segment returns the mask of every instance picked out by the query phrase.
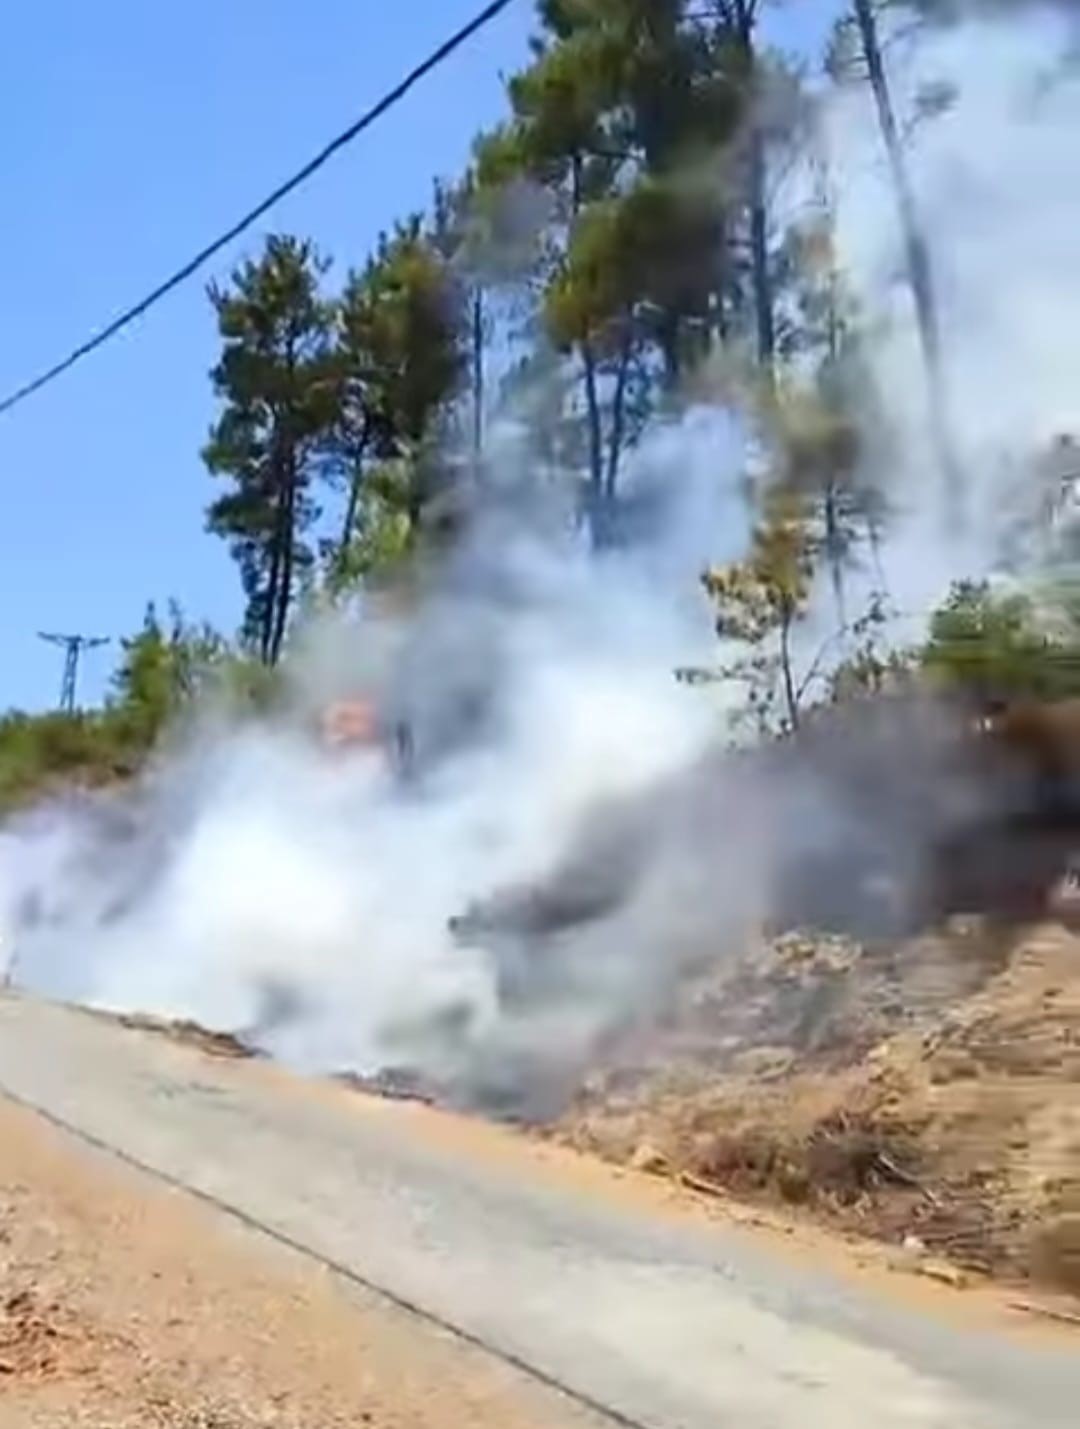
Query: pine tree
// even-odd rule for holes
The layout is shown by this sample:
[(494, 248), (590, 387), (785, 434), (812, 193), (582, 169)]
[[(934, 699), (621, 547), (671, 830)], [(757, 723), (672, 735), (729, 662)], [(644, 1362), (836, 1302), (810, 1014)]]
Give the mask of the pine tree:
[(224, 350), (211, 378), (223, 407), (203, 454), (210, 471), (231, 481), (231, 489), (210, 505), (208, 528), (227, 539), (240, 568), (246, 598), (245, 631), (265, 665), (275, 665), (280, 655), (299, 578), (314, 559), (305, 537), (318, 513), (312, 485), (325, 457), (325, 439), (334, 419), (337, 394), (330, 358), (331, 308), (318, 287), (327, 265), (310, 242), (278, 235), (268, 239), (262, 257), (242, 263), (226, 288), (210, 288)]
[(442, 255), (416, 218), (382, 237), (377, 250), (364, 269), (350, 273), (336, 313), (335, 369), (338, 381), (339, 409), (336, 452), (348, 468), (348, 502), (336, 559), (339, 577), (355, 577), (374, 560), (396, 559), (414, 545), (451, 475), (439, 443), (449, 446), (448, 420), (461, 384), (465, 358), (465, 317)]

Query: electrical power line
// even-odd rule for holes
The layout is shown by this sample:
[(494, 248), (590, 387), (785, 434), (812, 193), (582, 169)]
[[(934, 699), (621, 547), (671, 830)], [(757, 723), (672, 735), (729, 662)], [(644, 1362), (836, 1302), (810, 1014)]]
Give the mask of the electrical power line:
[(109, 643), (109, 637), (93, 637), (80, 634), (59, 634), (39, 632), (39, 638), (47, 642), (61, 647), (65, 653), (59, 708), (63, 712), (73, 714), (76, 707), (76, 694), (77, 678), (80, 659), (83, 652), (97, 648)]
[(212, 258), (318, 170), (338, 151), (355, 139), (403, 99), (412, 88), (512, 4), (514, 0), (492, 0), (470, 21), (443, 43), (398, 84), (348, 128), (333, 139), (303, 167), (282, 183), (220, 236), (201, 250), (136, 304), (129, 308), (98, 333), (77, 347), (66, 357), (0, 401), (0, 416), (53, 381), (143, 315), (160, 300), (192, 276)]

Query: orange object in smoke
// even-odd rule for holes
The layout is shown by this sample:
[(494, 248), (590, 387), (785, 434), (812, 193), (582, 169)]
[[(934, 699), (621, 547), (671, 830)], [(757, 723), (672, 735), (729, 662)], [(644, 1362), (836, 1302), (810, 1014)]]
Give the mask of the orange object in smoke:
[(324, 710), (321, 720), (323, 743), (335, 747), (354, 745), (373, 745), (378, 743), (380, 735), (379, 724), (375, 707), (369, 700), (343, 700), (332, 704)]

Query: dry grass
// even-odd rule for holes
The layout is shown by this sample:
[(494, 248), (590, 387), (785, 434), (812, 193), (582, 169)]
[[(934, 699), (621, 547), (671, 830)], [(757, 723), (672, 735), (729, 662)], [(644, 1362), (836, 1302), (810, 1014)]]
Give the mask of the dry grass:
[(611, 1068), (593, 1078), (559, 1129), (574, 1144), (626, 1162), (646, 1145), (676, 1172), (686, 1170), (741, 1196), (767, 1198), (807, 1207), (836, 1224), (896, 1242), (916, 1242), (963, 1265), (1002, 1274), (1028, 1275), (1080, 1294), (1080, 940), (1057, 928), (1036, 929), (1010, 944), (974, 926), (889, 949), (867, 950), (833, 939), (783, 939), (683, 990), (661, 1029), (641, 1029), (614, 1052)]

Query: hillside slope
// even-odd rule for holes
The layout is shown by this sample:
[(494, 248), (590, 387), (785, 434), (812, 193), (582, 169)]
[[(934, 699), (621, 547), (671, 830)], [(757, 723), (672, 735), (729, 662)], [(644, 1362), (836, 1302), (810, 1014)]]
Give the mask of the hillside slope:
[(576, 1146), (661, 1171), (686, 1172), (738, 1193), (807, 1206), (836, 1223), (980, 1270), (1032, 1276), (1080, 1294), (1080, 939), (1055, 924), (996, 934), (977, 920), (957, 920), (939, 934), (873, 947), (834, 937), (790, 935), (766, 943), (682, 986), (658, 1022), (623, 1034), (559, 1124), (557, 1134)]

